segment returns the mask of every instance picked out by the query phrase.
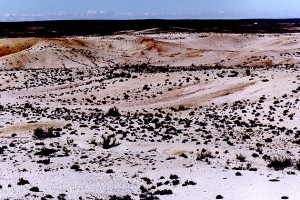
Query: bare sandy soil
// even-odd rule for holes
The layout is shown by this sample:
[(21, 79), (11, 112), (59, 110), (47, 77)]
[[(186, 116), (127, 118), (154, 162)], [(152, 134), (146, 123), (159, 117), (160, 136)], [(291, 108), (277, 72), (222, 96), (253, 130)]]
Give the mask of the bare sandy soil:
[(0, 173), (0, 199), (223, 199), (299, 199), (300, 141), (299, 119), (300, 75), (298, 70), (300, 34), (219, 34), (215, 33), (191, 34), (149, 34), (144, 31), (123, 35), (48, 39), (42, 38), (0, 39)]
[(54, 38), (50, 39), (38, 38), (0, 39), (0, 68), (5, 69), (26, 69), (49, 68), (68, 68), (92, 66), (96, 67), (132, 64), (140, 64), (145, 63), (157, 66), (167, 65), (174, 66), (188, 66), (192, 65), (223, 66), (269, 66), (276, 65), (295, 64), (299, 65), (300, 61), (299, 57), (300, 55), (299, 50), (300, 34), (226, 34), (218, 33), (186, 34), (182, 33), (164, 34), (147, 34), (147, 31), (141, 31), (132, 33), (125, 35), (119, 35), (98, 37)]

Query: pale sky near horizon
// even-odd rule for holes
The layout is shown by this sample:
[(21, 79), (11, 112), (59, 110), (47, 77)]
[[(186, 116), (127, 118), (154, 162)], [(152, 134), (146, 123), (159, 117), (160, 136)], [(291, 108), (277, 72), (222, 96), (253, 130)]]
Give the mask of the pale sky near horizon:
[(250, 0), (246, 1), (238, 0), (104, 0), (16, 0), (0, 0), (0, 21), (23, 21), (46, 20), (79, 19), (168, 19), (234, 19), (257, 18), (300, 18), (300, 0)]

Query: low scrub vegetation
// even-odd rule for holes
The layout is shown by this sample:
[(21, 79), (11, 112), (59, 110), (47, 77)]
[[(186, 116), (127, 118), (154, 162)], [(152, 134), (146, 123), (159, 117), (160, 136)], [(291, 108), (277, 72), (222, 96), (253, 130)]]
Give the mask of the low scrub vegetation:
[(246, 161), (246, 157), (245, 156), (241, 154), (237, 154), (236, 156), (237, 157), (235, 158), (241, 162), (245, 162)]
[(117, 141), (115, 135), (109, 135), (107, 136), (103, 135), (101, 136), (102, 138), (102, 142), (100, 142), (100, 146), (101, 144), (102, 148), (107, 149), (118, 146), (119, 145), (121, 144), (118, 142)]
[(117, 107), (113, 107), (109, 109), (106, 115), (106, 116), (110, 116), (115, 117), (121, 116), (121, 115), (118, 108)]
[(54, 133), (54, 129), (53, 128), (49, 128), (46, 130), (45, 130), (41, 128), (37, 128), (34, 130), (33, 137), (34, 139), (41, 140), (49, 138), (59, 137), (61, 135), (58, 133)]
[(282, 156), (278, 156), (276, 157), (275, 157), (271, 159), (270, 160), (268, 165), (267, 166), (271, 168), (274, 168), (276, 170), (282, 170), (288, 167), (292, 166), (292, 159), (287, 157)]
[(299, 170), (300, 172), (300, 158), (298, 161), (297, 159), (296, 166), (297, 170)]
[(209, 158), (214, 158), (214, 157), (210, 151), (203, 150), (198, 154), (196, 159), (199, 160), (203, 160)]

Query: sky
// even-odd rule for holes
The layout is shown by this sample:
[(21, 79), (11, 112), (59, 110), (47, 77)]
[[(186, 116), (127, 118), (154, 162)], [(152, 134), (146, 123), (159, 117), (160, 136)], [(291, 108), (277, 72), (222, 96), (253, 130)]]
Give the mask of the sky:
[(0, 0), (0, 21), (29, 21), (52, 20), (81, 19), (229, 19), (264, 18), (300, 18), (300, 0), (250, 0), (246, 1), (240, 0)]

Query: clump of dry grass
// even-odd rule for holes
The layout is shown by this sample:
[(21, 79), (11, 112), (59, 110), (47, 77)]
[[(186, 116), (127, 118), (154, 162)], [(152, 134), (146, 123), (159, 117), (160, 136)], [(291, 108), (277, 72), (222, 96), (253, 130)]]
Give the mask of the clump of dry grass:
[(100, 146), (101, 144), (102, 148), (107, 149), (118, 146), (119, 145), (121, 144), (118, 142), (117, 141), (115, 135), (109, 135), (107, 136), (103, 135), (101, 136), (102, 138), (102, 142), (100, 142)]
[(118, 108), (117, 107), (113, 107), (109, 109), (106, 115), (107, 116), (117, 117), (121, 115), (121, 113), (120, 113)]
[(275, 157), (271, 159), (270, 160), (268, 165), (266, 166), (272, 168), (276, 170), (282, 170), (288, 167), (292, 166), (292, 159), (288, 157), (280, 156), (276, 156), (278, 157)]
[(37, 128), (34, 130), (33, 137), (34, 139), (41, 140), (49, 138), (59, 137), (60, 135), (59, 133), (57, 134), (54, 133), (54, 129), (53, 128), (49, 128), (46, 130), (45, 130), (41, 128)]
[(204, 150), (202, 150), (197, 156), (196, 160), (203, 160), (209, 158), (214, 158), (213, 154), (212, 153), (212, 152)]
[(300, 159), (296, 161), (296, 167), (300, 172)]

